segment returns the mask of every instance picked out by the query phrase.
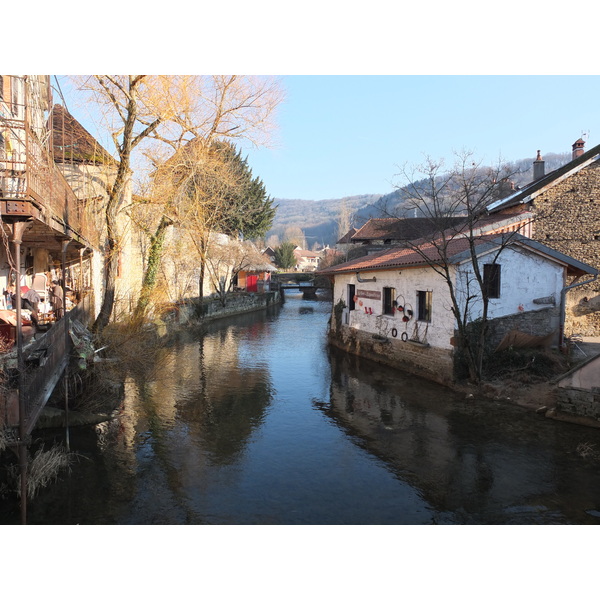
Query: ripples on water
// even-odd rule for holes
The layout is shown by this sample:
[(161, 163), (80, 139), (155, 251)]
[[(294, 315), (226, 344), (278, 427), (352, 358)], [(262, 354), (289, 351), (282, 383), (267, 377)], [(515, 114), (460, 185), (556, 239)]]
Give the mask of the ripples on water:
[(71, 431), (71, 447), (82, 456), (71, 473), (30, 503), (29, 518), (31, 523), (310, 524), (597, 523), (600, 506), (600, 481), (597, 466), (582, 459), (575, 451), (579, 443), (598, 444), (598, 431), (550, 421), (513, 406), (463, 400), (442, 387), (327, 348), (324, 337), (331, 304), (291, 295), (282, 307), (212, 323), (202, 336), (184, 333), (171, 350), (168, 364), (155, 381), (126, 381), (126, 396), (119, 419), (96, 428)]

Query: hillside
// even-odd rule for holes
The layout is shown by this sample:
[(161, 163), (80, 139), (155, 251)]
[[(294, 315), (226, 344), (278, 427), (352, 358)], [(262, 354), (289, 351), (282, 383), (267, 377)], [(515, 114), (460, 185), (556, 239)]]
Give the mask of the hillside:
[[(277, 236), (282, 241), (288, 228), (300, 228), (304, 233), (308, 247), (312, 248), (314, 244), (334, 246), (338, 238), (338, 224), (341, 213), (345, 209), (349, 214), (353, 225), (358, 228), (370, 218), (378, 218), (392, 215), (402, 217), (414, 216), (403, 207), (402, 188), (388, 194), (371, 194), (315, 201), (296, 199), (275, 199), (274, 204), (278, 207), (273, 226), (266, 236), (267, 241), (271, 236)], [(514, 161), (509, 164), (511, 171), (517, 173), (513, 179), (516, 186), (521, 186), (532, 181), (533, 157)], [(546, 174), (571, 160), (571, 153), (550, 153), (544, 156)]]
[(322, 245), (334, 245), (337, 240), (338, 219), (344, 207), (351, 216), (361, 209), (378, 201), (382, 194), (373, 194), (369, 195), (360, 195), (336, 199), (329, 199), (316, 201), (296, 199), (275, 199), (273, 204), (277, 206), (277, 211), (273, 226), (266, 236), (267, 240), (270, 236), (277, 235), (282, 241), (288, 228), (299, 228), (303, 231), (309, 248), (315, 243)]

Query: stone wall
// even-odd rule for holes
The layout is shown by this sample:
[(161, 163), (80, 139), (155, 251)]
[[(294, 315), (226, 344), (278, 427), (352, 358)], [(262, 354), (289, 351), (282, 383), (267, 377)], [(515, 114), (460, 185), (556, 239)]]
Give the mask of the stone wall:
[[(533, 204), (537, 215), (534, 227), (533, 238), (548, 246), (600, 270), (600, 166), (599, 161), (592, 164), (560, 182), (536, 197)], [(600, 312), (596, 311), (579, 317), (575, 308), (583, 297), (591, 299), (600, 295), (600, 282), (576, 288), (567, 294), (567, 304), (565, 330), (566, 336), (576, 332), (585, 335), (600, 335)]]
[(558, 390), (557, 409), (566, 414), (572, 416), (581, 417), (600, 420), (600, 387), (593, 390), (584, 390), (572, 388), (562, 388)]
[(347, 352), (396, 368), (418, 375), (444, 385), (450, 385), (453, 379), (453, 354), (452, 350), (436, 348), (422, 344), (379, 336), (343, 325), (336, 327), (335, 318), (332, 318), (332, 325), (329, 335), (329, 343)]
[(261, 294), (257, 293), (253, 294), (242, 293), (229, 295), (225, 306), (218, 300), (205, 300), (201, 306), (197, 299), (190, 300), (178, 304), (175, 316), (178, 323), (182, 324), (193, 321), (207, 321), (245, 313), (266, 308), (281, 301), (281, 297), (279, 292), (269, 292)]
[(510, 315), (494, 319), (489, 321), (489, 331), (488, 340), (489, 346), (493, 349), (500, 343), (506, 334), (513, 330), (517, 330), (530, 335), (539, 336), (545, 336), (556, 331), (556, 336), (552, 343), (553, 345), (557, 346), (559, 342), (560, 310), (558, 306), (533, 311), (529, 311)]
[(589, 418), (600, 420), (600, 355), (588, 359), (560, 378), (557, 383), (557, 407), (561, 412), (571, 416)]

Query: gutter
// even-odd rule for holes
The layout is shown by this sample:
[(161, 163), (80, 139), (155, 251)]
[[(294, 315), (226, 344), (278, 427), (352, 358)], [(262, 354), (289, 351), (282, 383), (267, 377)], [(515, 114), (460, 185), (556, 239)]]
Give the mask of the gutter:
[(374, 276), (370, 279), (365, 279), (361, 278), (360, 274), (361, 273), (357, 271), (356, 274), (356, 278), (359, 283), (372, 282), (376, 282), (376, 277)]
[(592, 279), (577, 283), (575, 283), (569, 286), (565, 287), (561, 290), (560, 313), (559, 338), (559, 347), (561, 350), (565, 348), (564, 339), (564, 326), (565, 322), (566, 300), (566, 296), (567, 292), (577, 287), (597, 281), (598, 277), (598, 272), (596, 272)]

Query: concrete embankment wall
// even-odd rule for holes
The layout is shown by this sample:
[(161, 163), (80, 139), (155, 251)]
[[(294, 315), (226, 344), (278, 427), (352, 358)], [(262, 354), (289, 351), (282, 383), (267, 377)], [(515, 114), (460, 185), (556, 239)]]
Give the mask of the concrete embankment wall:
[(557, 408), (563, 413), (568, 415), (589, 418), (600, 421), (600, 355), (591, 358), (568, 373), (558, 381), (557, 390)]
[(444, 385), (451, 385), (453, 378), (453, 363), (452, 350), (441, 349), (422, 344), (390, 338), (379, 338), (370, 333), (345, 326), (340, 326), (339, 332), (332, 330), (329, 334), (329, 343), (334, 346), (353, 354), (367, 358), (374, 361), (418, 375)]
[(276, 291), (260, 293), (237, 294), (228, 296), (224, 307), (219, 299), (205, 300), (202, 304), (197, 300), (191, 300), (184, 303), (178, 304), (176, 312), (176, 321), (180, 324), (184, 324), (190, 322), (200, 322), (209, 321), (230, 316), (256, 311), (281, 302), (280, 292)]

